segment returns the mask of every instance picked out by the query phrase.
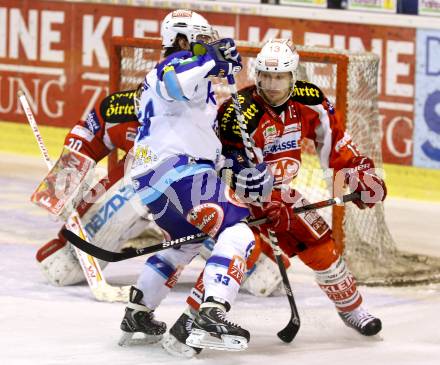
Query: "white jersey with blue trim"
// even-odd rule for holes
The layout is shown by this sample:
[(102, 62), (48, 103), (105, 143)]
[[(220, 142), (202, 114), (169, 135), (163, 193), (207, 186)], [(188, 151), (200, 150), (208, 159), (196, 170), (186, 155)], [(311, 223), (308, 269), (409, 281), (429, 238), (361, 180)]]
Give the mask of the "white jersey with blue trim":
[(173, 54), (157, 65), (155, 69), (148, 73), (142, 87), (137, 116), (141, 124), (135, 142), (135, 160), (132, 170), (132, 177), (153, 168), (168, 157), (175, 155), (185, 155), (198, 159), (216, 161), (221, 153), (221, 144), (215, 132), (215, 128), (217, 108), (215, 96), (210, 80), (206, 75), (215, 66), (215, 62), (208, 55), (193, 57), (191, 53), (186, 51)]

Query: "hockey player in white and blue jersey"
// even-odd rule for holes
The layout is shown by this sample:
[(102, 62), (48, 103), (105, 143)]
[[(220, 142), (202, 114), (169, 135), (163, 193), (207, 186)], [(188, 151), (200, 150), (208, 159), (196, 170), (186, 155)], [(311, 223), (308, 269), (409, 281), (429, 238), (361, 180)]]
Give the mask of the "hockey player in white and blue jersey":
[[(176, 10), (165, 17), (161, 30), (165, 58), (148, 74), (139, 90), (136, 105), (137, 115), (141, 125), (134, 145), (134, 157), (130, 172), (136, 192), (155, 217), (155, 221), (165, 232), (167, 239), (174, 239), (202, 231), (217, 240), (211, 256), (207, 261), (204, 273), (205, 298), (194, 321), (192, 333), (188, 339), (191, 346), (239, 350), (245, 349), (250, 337), (249, 332), (224, 318), (236, 296), (244, 276), (246, 258), (254, 246), (254, 234), (243, 221), (249, 214), (248, 208), (234, 199), (234, 193), (217, 176), (215, 168), (221, 157), (221, 144), (215, 133), (216, 101), (209, 76), (225, 77), (239, 72), (241, 68), (241, 59), (231, 38), (206, 44), (207, 54), (195, 55), (190, 50), (191, 42), (201, 41), (208, 42), (213, 40), (215, 32), (205, 19), (192, 11)], [(181, 269), (196, 256), (201, 245), (196, 244), (165, 250), (149, 258), (131, 294), (121, 326), (124, 333), (120, 343), (124, 344), (137, 331), (150, 336), (152, 341), (157, 341), (166, 330), (166, 324), (154, 319), (153, 312), (176, 282)], [(264, 181), (270, 181), (270, 176), (266, 169), (267, 177)]]

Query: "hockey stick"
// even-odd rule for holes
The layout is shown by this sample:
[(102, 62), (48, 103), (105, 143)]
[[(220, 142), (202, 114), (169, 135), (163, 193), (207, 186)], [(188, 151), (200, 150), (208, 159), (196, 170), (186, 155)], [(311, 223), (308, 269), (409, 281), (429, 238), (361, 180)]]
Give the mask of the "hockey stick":
[[(137, 249), (133, 251), (123, 252), (117, 252), (111, 251), (98, 247), (93, 244), (88, 242), (73, 232), (65, 228), (61, 230), (62, 235), (73, 245), (77, 247), (81, 250), (99, 259), (109, 262), (117, 262), (144, 255), (163, 250), (171, 247), (175, 247), (184, 244), (191, 244), (198, 243), (210, 237), (202, 232), (196, 234), (183, 237), (172, 240), (164, 241), (142, 248)], [(341, 204), (344, 202), (348, 202), (359, 198), (358, 193), (352, 193), (343, 196), (342, 198), (333, 198), (323, 201), (306, 205), (301, 207), (293, 208), (294, 214), (300, 214), (312, 210), (319, 209), (337, 204)], [(260, 218), (248, 222), (248, 225), (255, 226), (266, 222), (266, 218)]]
[[(291, 287), (290, 282), (287, 275), (286, 268), (282, 259), (282, 253), (279, 247), (278, 240), (274, 232), (268, 230), (269, 238), (277, 263), (282, 279), (283, 284), (289, 303), (291, 310), (291, 317), (286, 327), (281, 330), (277, 333), (278, 337), (284, 342), (290, 343), (295, 337), (300, 328), (300, 319)], [(238, 93), (234, 77), (233, 75), (228, 75), (227, 78), (228, 84), (240, 130), (245, 148), (245, 152), (251, 165), (255, 155), (252, 146), (252, 142), (248, 133), (238, 97)]]
[[(102, 270), (97, 260), (92, 256), (80, 250), (74, 246), (80, 265), (87, 280), (89, 286), (95, 298), (100, 301), (107, 301), (109, 302), (120, 301), (127, 302), (129, 294), (129, 286), (120, 287), (116, 286), (112, 286), (107, 283), (103, 275)], [(50, 159), (48, 152), (38, 128), (36, 120), (30, 107), (24, 92), (20, 90), (17, 95), (30, 125), (46, 164), (50, 171), (53, 165)], [(86, 238), (85, 230), (82, 226), (78, 213), (75, 210), (68, 219), (65, 225), (72, 230), (77, 232), (84, 238)]]

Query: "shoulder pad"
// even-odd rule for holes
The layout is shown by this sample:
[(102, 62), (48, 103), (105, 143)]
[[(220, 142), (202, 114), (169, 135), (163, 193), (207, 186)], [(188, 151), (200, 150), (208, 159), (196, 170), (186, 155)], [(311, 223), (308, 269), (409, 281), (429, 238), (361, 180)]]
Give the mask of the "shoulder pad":
[(137, 120), (134, 105), (134, 98), (137, 90), (128, 90), (114, 93), (110, 95), (103, 99), (100, 105), (100, 112), (102, 117), (106, 123), (120, 123), (132, 121), (136, 118)]
[(324, 101), (325, 97), (321, 89), (314, 84), (307, 81), (298, 80), (294, 87), (294, 92), (292, 96), (293, 100), (306, 105), (316, 105), (320, 104)]
[[(233, 103), (231, 98), (228, 98), (221, 106), (218, 113), (218, 121), (221, 140), (230, 143), (235, 143), (242, 144), (242, 139), (240, 129)], [(243, 89), (238, 92), (238, 99), (239, 99), (243, 115), (247, 128), (248, 133), (250, 134), (258, 127), (259, 121), (264, 112), (260, 105), (253, 99), (252, 94), (255, 89), (254, 85)]]

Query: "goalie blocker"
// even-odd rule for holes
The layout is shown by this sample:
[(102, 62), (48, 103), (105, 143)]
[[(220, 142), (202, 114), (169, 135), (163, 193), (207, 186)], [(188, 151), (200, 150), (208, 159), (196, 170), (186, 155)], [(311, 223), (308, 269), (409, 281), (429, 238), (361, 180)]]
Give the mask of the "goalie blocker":
[[(115, 168), (109, 176), (99, 181), (87, 195), (90, 202), (83, 200), (77, 204), (82, 223), (89, 237), (101, 247), (119, 251), (124, 244), (128, 245), (127, 240), (136, 239), (138, 245), (144, 246), (151, 242), (160, 241), (163, 237), (161, 230), (150, 218), (147, 210), (140, 205), (131, 185), (125, 184), (123, 176), (123, 161)], [(40, 268), (46, 279), (54, 285), (63, 286), (76, 284), (85, 280), (82, 270), (71, 244), (60, 233), (57, 238), (53, 239), (44, 245), (37, 251), (36, 258)], [(38, 199), (46, 195), (49, 189), (45, 190), (39, 188), (44, 185), (44, 181), (56, 181), (56, 175), (49, 173), (38, 189), (39, 194), (33, 194), (33, 199)], [(100, 265), (103, 269), (108, 262), (100, 260)], [(70, 197), (70, 202), (74, 201), (76, 197)]]

